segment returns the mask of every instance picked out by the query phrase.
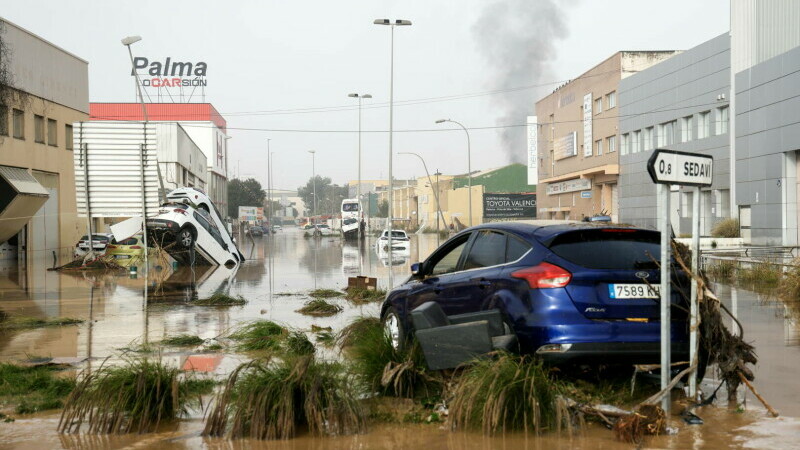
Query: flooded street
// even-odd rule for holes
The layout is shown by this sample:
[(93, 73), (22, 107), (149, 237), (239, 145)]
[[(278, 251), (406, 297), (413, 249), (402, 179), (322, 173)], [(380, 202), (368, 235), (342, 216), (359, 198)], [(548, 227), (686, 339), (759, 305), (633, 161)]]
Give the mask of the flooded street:
[[(306, 240), (296, 228), (287, 228), (273, 237), (242, 245), (248, 261), (236, 270), (219, 267), (152, 268), (147, 275), (48, 272), (43, 265), (32, 267), (28, 273), (0, 272), (0, 310), (13, 316), (72, 317), (87, 320), (81, 325), (0, 332), (0, 361), (18, 361), (37, 356), (60, 358), (81, 367), (100, 365), (106, 357), (118, 358), (120, 349), (180, 334), (196, 335), (204, 339), (216, 339), (247, 320), (264, 319), (307, 331), (314, 325), (332, 328), (335, 333), (357, 316), (378, 315), (379, 302), (357, 307), (343, 299), (329, 300), (343, 307), (343, 312), (328, 318), (309, 317), (296, 312), (309, 298), (306, 294), (314, 288), (344, 289), (348, 277), (360, 274), (379, 278), (379, 286), (388, 287), (390, 266), (374, 250), (372, 237), (361, 249), (336, 237)], [(651, 438), (646, 446), (658, 448), (796, 448), (800, 425), (800, 379), (794, 371), (800, 366), (800, 326), (797, 321), (798, 312), (755, 292), (718, 285), (715, 291), (745, 327), (745, 340), (754, 344), (759, 358), (755, 371), (757, 389), (784, 417), (770, 419), (756, 399), (747, 391), (745, 411), (727, 408), (722, 394), (714, 406), (694, 410), (706, 423), (690, 427), (674, 415), (669, 425), (679, 429), (676, 435)], [(122, 436), (62, 435), (57, 434), (58, 411), (20, 417), (13, 423), (0, 423), (0, 448), (115, 448), (133, 446), (144, 448), (289, 448), (296, 449), (349, 448), (631, 448), (615, 440), (613, 433), (595, 424), (573, 437), (508, 435), (494, 438), (440, 429), (441, 425), (374, 425), (366, 435), (314, 439), (305, 437), (279, 442), (235, 442), (201, 437), (202, 411), (195, 411), (192, 417), (160, 433)], [(222, 379), (247, 356), (227, 353), (166, 352), (163, 357), (185, 369)], [(399, 255), (391, 268), (395, 285), (408, 276), (410, 264), (424, 259), (437, 245), (434, 234), (412, 235), (412, 246), (407, 255)], [(221, 308), (185, 305), (184, 300), (207, 297), (219, 291), (248, 299), (246, 306)], [(702, 389), (710, 393), (717, 385), (710, 370)], [(331, 349), (321, 356), (337, 358)]]

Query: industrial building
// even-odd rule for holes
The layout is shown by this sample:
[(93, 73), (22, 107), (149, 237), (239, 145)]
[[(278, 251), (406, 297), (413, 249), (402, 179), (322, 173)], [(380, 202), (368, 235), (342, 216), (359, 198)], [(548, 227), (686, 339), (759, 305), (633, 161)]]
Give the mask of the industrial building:
[[(27, 267), (30, 261), (50, 265), (69, 260), (75, 244), (86, 231), (85, 222), (77, 214), (73, 165), (73, 123), (87, 120), (89, 109), (88, 62), (10, 22), (0, 18), (4, 41), (9, 51), (2, 53), (12, 78), (2, 82), (0, 105), (0, 266), (1, 270)], [(30, 286), (27, 279), (20, 273), (18, 278), (21, 285)]]
[[(207, 177), (205, 190), (220, 211), (227, 211), (227, 189), (228, 147), (227, 122), (212, 104), (206, 103), (144, 103), (149, 123), (174, 122), (179, 124), (181, 129), (206, 157)], [(126, 121), (141, 122), (145, 119), (141, 103), (90, 103), (90, 121)]]
[(622, 51), (616, 53), (578, 77), (559, 87), (552, 93), (535, 103), (536, 116), (528, 118), (530, 147), (529, 160), (538, 172), (529, 183), (538, 182), (538, 216), (544, 219), (581, 219), (598, 215), (609, 215), (615, 222), (618, 218), (619, 137), (618, 132), (619, 120), (618, 93), (621, 80), (675, 55), (676, 51)]
[(699, 201), (701, 214), (701, 234), (709, 235), (715, 222), (730, 216), (729, 111), (730, 87), (730, 38), (727, 33), (674, 56), (652, 67), (621, 80), (619, 88), (620, 180), (620, 222), (656, 229), (658, 215), (656, 187), (647, 171), (647, 162), (656, 148), (708, 154), (714, 157), (713, 186), (702, 189), (700, 199), (694, 199), (690, 188), (673, 189), (670, 198), (671, 223), (676, 234), (691, 233), (692, 202)]

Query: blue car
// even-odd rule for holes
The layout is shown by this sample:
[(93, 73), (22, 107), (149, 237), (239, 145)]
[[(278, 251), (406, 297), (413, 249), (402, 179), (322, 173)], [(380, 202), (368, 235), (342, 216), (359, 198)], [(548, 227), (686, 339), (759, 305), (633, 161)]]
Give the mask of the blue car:
[[(412, 276), (403, 284), (391, 291), (382, 306), (381, 319), (394, 347), (402, 348), (413, 333), (410, 312), (423, 303), (436, 301), (448, 316), (499, 308), (508, 329), (517, 335), (520, 353), (535, 354), (547, 362), (558, 364), (657, 364), (660, 360), (660, 273), (657, 262), (660, 257), (660, 233), (656, 231), (591, 223), (566, 223), (546, 225), (543, 221), (486, 224), (467, 229), (448, 240), (424, 262), (412, 265)], [(672, 303), (672, 361), (688, 361), (688, 319), (689, 277), (673, 266)]]

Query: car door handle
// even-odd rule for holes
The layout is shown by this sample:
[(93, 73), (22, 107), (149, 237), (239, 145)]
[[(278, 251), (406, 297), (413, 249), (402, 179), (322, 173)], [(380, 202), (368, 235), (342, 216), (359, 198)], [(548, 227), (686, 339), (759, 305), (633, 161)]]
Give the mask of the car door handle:
[(482, 289), (483, 289), (492, 285), (491, 281), (488, 280), (484, 278), (474, 278), (469, 281), (471, 281), (477, 285)]

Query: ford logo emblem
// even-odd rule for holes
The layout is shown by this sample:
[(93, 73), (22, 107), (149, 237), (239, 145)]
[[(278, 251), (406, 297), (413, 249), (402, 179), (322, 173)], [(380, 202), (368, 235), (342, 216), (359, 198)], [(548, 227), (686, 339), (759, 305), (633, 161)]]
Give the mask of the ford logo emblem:
[(649, 273), (645, 271), (639, 271), (635, 273), (636, 278), (645, 279), (649, 277)]

